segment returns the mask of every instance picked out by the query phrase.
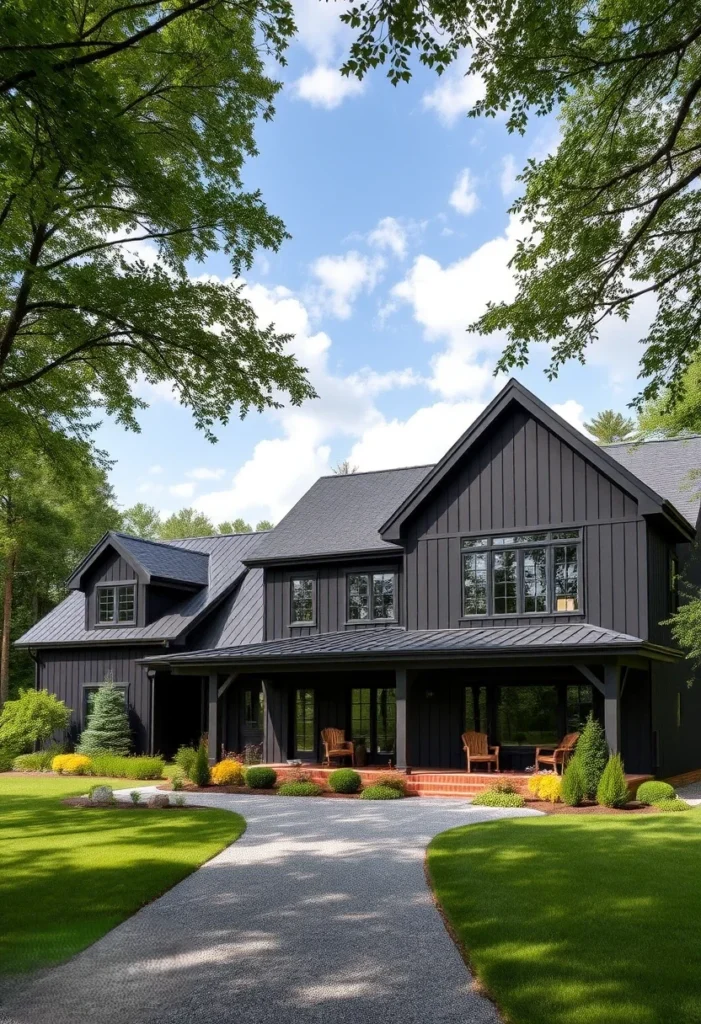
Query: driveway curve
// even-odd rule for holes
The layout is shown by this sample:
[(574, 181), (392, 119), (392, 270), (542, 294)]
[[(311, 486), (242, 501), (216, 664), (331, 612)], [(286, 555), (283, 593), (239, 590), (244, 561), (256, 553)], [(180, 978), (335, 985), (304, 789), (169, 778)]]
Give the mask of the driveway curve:
[(352, 1024), (496, 1024), (500, 1020), (493, 1005), (479, 994), (434, 905), (423, 874), (424, 850), (433, 835), (455, 826), (538, 812), (474, 809), (462, 799), (418, 798), (389, 802), (197, 794), (190, 802), (227, 808), (243, 815), (248, 825), (244, 836), (173, 888), (70, 961), (10, 989), (0, 1015), (3, 1024), (219, 1024)]

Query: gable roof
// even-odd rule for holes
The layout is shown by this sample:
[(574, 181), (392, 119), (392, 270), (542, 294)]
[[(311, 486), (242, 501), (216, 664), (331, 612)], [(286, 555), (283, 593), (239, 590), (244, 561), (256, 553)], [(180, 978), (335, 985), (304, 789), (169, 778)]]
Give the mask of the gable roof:
[(416, 510), (433, 489), (440, 484), (472, 447), (479, 442), (494, 423), (513, 403), (517, 404), (564, 440), (571, 448), (638, 501), (641, 513), (659, 512), (667, 515), (679, 529), (691, 536), (694, 530), (673, 505), (619, 461), (615, 459), (602, 448), (579, 432), (515, 379), (510, 379), (499, 393), (434, 467), (418, 483), (414, 489), (391, 514), (380, 528), (380, 533), (386, 541), (399, 541), (403, 524)]
[[(86, 556), (67, 581), (68, 589), (80, 589), (85, 575), (105, 551), (113, 548), (132, 565), (145, 582), (165, 581), (200, 586), (208, 585), (209, 553), (202, 549), (190, 550), (181, 546), (179, 541), (169, 542), (146, 540), (118, 531), (108, 531)], [(191, 538), (195, 542), (203, 538)]]
[(693, 435), (688, 437), (613, 444), (602, 446), (608, 454), (674, 504), (692, 525), (697, 524), (701, 502), (701, 479), (692, 477), (694, 472), (701, 472), (701, 435)]
[(260, 543), (250, 564), (298, 558), (399, 551), (397, 547), (380, 536), (379, 529), (383, 522), (427, 474), (432, 466), (418, 466), (407, 468), (320, 477), (276, 527)]
[[(176, 558), (194, 553), (207, 556), (208, 570), (206, 585), (194, 593), (186, 594), (181, 602), (165, 615), (147, 626), (114, 627), (109, 629), (85, 629), (85, 595), (79, 591), (74, 591), (15, 642), (18, 647), (96, 644), (123, 642), (157, 642), (181, 639), (241, 584), (248, 571), (242, 560), (252, 552), (263, 536), (262, 532), (249, 534), (221, 535), (176, 540), (159, 545), (171, 547)], [(262, 597), (259, 615), (262, 622)]]

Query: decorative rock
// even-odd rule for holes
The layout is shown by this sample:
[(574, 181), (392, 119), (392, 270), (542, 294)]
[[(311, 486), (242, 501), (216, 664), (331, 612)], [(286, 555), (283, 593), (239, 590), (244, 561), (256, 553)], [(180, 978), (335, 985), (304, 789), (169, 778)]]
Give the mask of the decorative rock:
[(170, 804), (169, 797), (164, 794), (155, 794), (149, 797), (147, 804), (148, 808), (167, 808)]
[(112, 787), (107, 785), (99, 785), (93, 787), (90, 792), (89, 799), (92, 804), (106, 804), (114, 802), (114, 796)]

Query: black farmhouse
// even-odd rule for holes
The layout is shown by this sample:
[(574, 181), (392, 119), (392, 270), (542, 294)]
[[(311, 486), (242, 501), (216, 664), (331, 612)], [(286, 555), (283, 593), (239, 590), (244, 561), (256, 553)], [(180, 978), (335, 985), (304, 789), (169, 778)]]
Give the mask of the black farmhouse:
[(370, 764), (461, 769), (465, 765), (460, 736), (467, 729), (484, 732), (501, 747), (501, 768), (522, 770), (533, 764), (534, 748), (555, 743), (593, 710), (603, 723), (611, 750), (622, 752), (627, 771), (669, 777), (701, 768), (701, 682), (689, 686), (691, 672), (663, 623), (676, 608), (679, 573), (693, 574), (692, 552), (699, 522), (699, 503), (689, 472), (701, 466), (701, 437), (598, 447), (515, 381), (511, 381), (436, 465), (326, 477), (319, 479), (272, 532), (154, 543), (116, 532), (107, 534), (71, 575), (69, 596), (17, 642), (35, 654), (37, 686), (60, 696), (73, 710), (73, 733), (83, 728), (94, 690), (109, 680), (124, 688), (138, 749), (168, 754), (208, 732), (211, 758), (261, 742), (265, 761), (321, 760), (320, 730), (334, 726), (356, 741), (364, 740)]

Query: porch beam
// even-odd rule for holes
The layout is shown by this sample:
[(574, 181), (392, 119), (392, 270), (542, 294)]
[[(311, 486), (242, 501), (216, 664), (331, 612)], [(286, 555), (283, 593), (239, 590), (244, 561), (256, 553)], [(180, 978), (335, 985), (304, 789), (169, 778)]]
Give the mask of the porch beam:
[(218, 677), (216, 673), (209, 674), (209, 685), (208, 689), (209, 701), (208, 742), (208, 757), (210, 764), (216, 764), (218, 757), (218, 741), (219, 731), (218, 708)]
[(226, 679), (223, 684), (220, 685), (218, 689), (218, 698), (221, 698), (238, 676), (238, 672), (232, 672)]
[(611, 754), (619, 754), (621, 750), (621, 732), (620, 713), (621, 679), (620, 666), (613, 664), (606, 664), (604, 668), (604, 723), (605, 735)]
[(396, 720), (396, 749), (395, 754), (396, 768), (401, 771), (407, 771), (407, 695), (408, 685), (406, 668), (397, 668), (395, 672)]
[(576, 663), (573, 667), (583, 675), (585, 679), (601, 693), (605, 696), (605, 685), (591, 669), (587, 666), (582, 664)]

